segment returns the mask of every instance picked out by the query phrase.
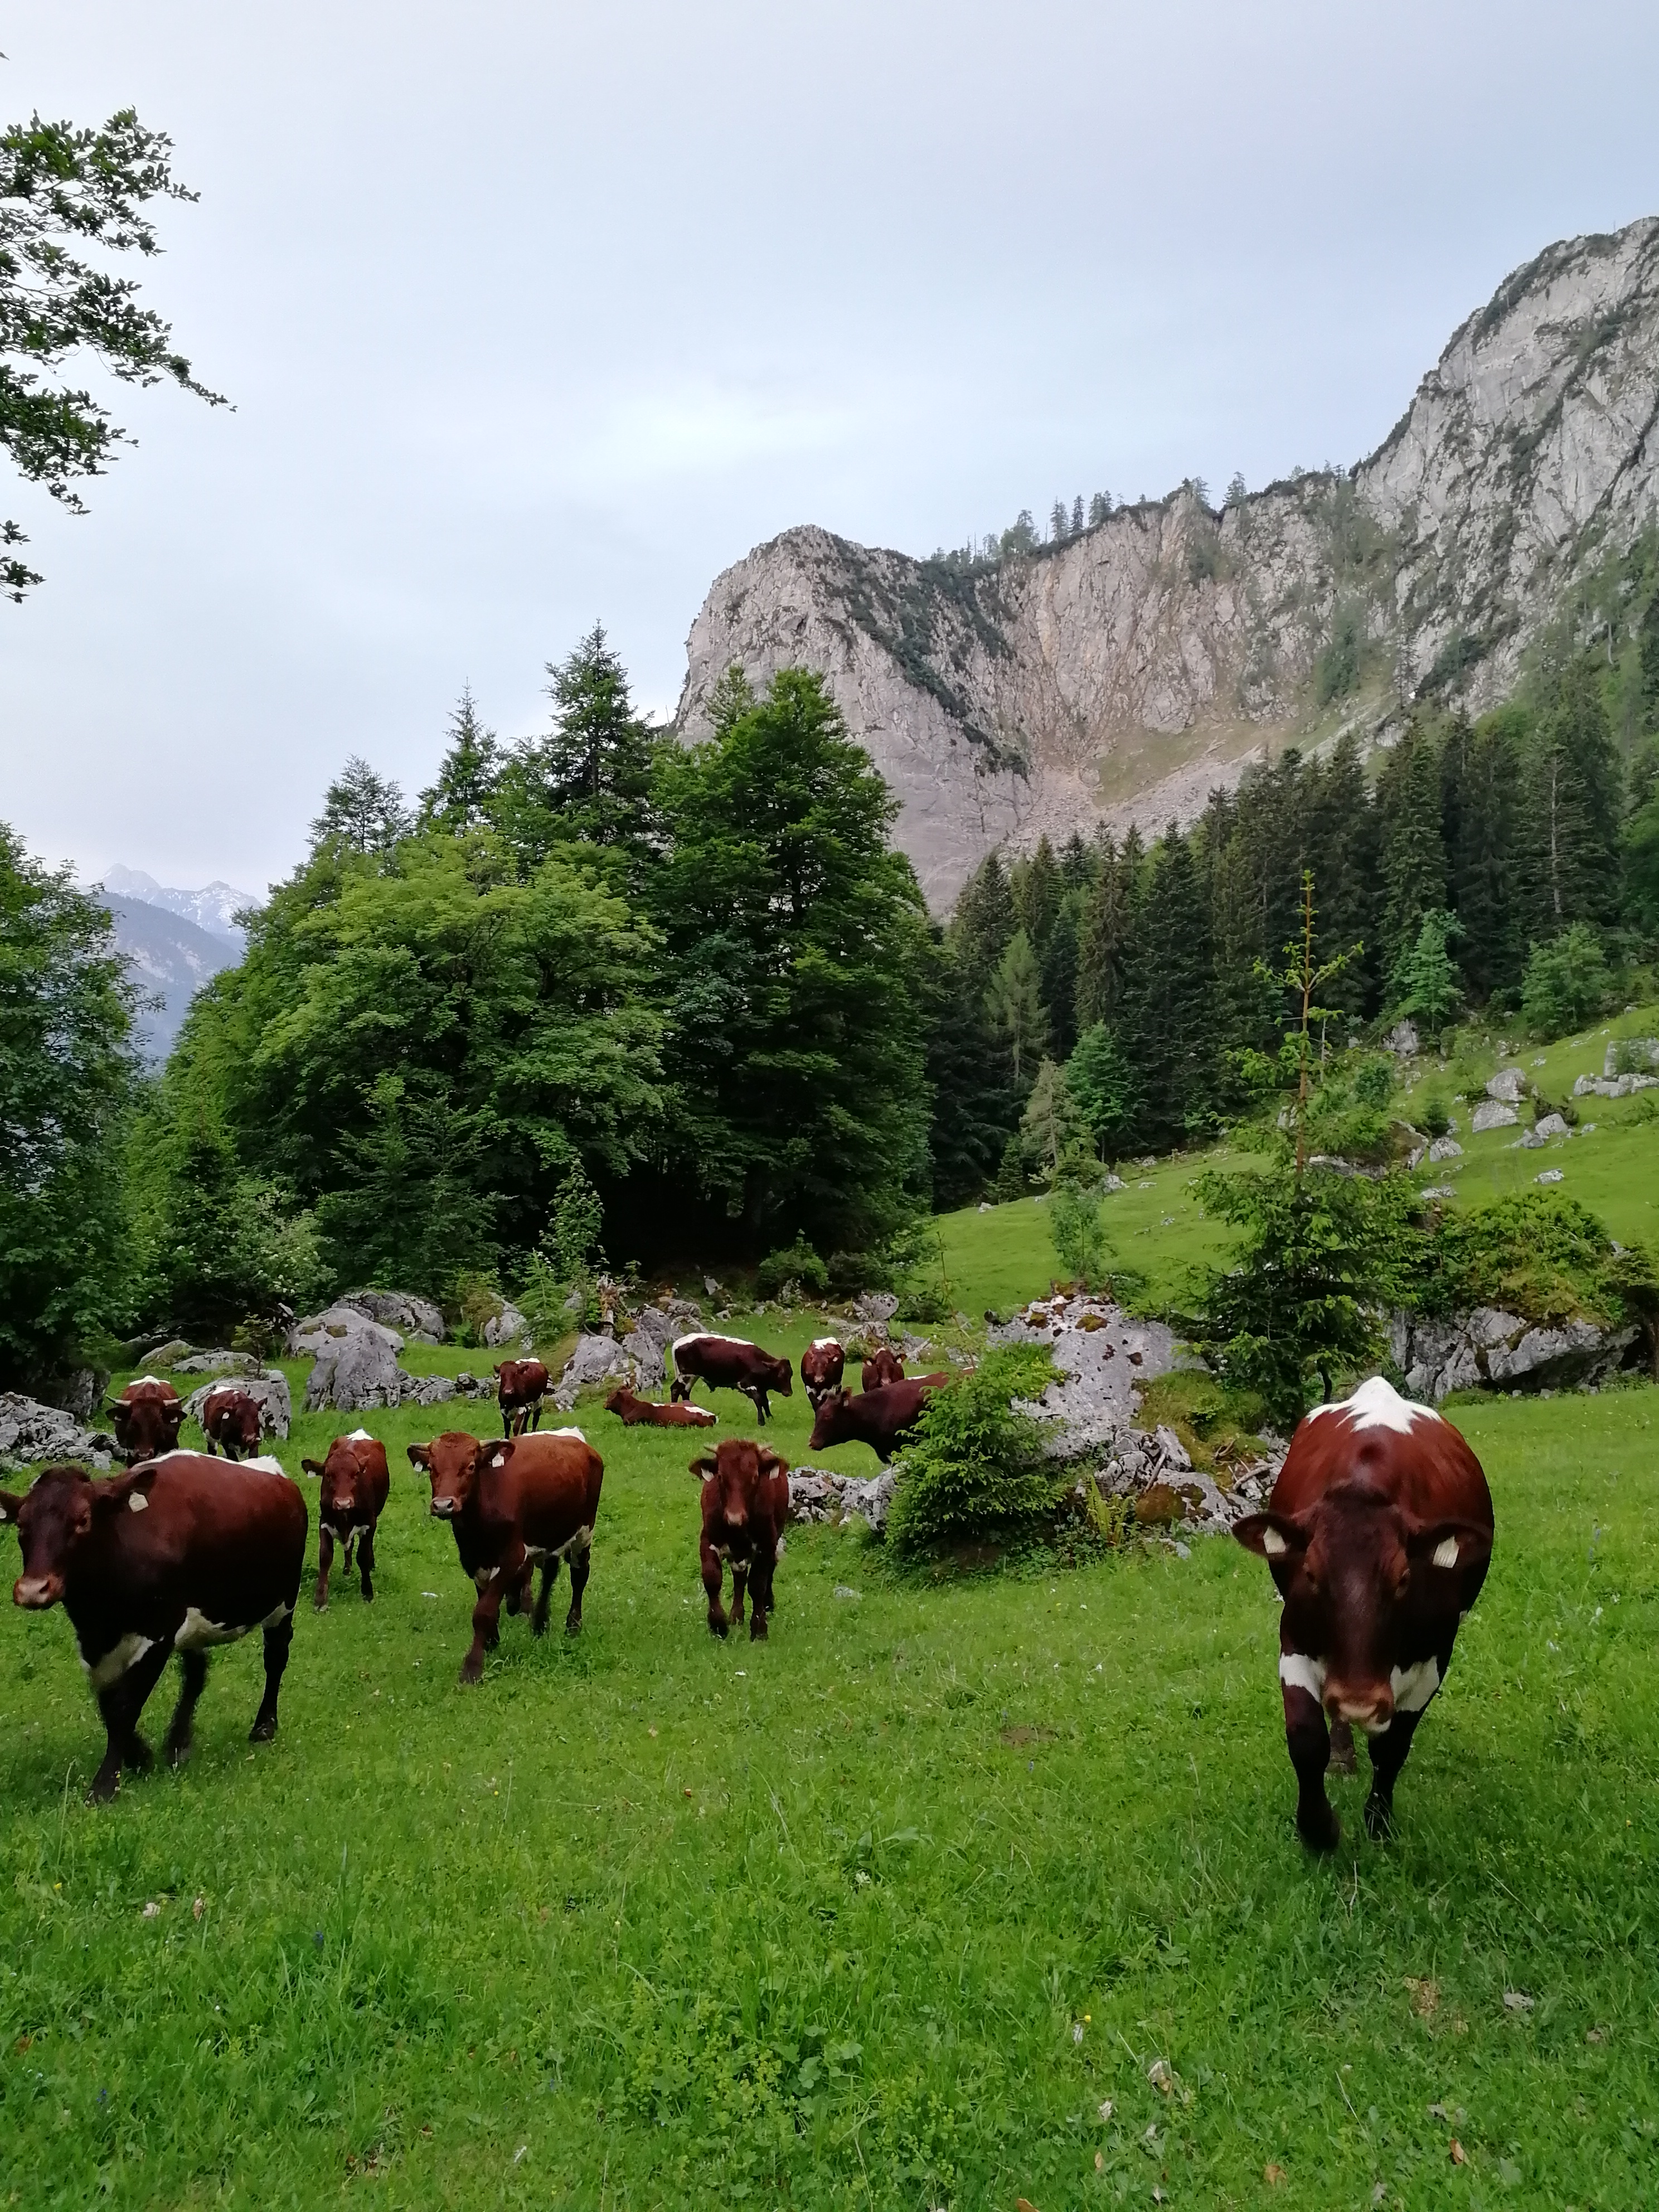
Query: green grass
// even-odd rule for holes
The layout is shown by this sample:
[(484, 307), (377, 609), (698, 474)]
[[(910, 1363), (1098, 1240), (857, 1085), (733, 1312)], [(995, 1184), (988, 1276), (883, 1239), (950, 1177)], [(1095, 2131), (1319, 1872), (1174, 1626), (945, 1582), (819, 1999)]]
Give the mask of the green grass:
[[(457, 1689), (471, 1593), (401, 1453), (454, 1411), (366, 1417), (393, 1449), (394, 1480), (372, 1609), (342, 1576), (323, 1617), (303, 1602), (276, 1744), (249, 1755), (259, 1664), (252, 1642), (215, 1658), (189, 1768), (127, 1784), (107, 1809), (81, 1802), (102, 1743), (63, 1618), (0, 1617), (0, 2203), (48, 2206), (861, 2206), (1150, 2204), (1325, 2207), (1387, 2204), (1632, 2206), (1652, 2201), (1658, 2163), (1657, 1395), (1636, 1392), (1458, 1410), (1493, 1480), (1500, 1531), (1492, 1578), (1400, 1785), (1398, 1839), (1381, 1849), (1363, 1838), (1359, 1782), (1338, 1784), (1343, 1847), (1316, 1863), (1296, 1842), (1275, 1678), (1276, 1613), (1265, 1572), (1224, 1540), (1142, 1553), (1070, 1573), (904, 1585), (850, 1532), (792, 1532), (770, 1643), (715, 1644), (702, 1623), (690, 1439), (583, 1415), (608, 1468), (580, 1641), (508, 1623), (479, 1689)], [(984, 1287), (1018, 1265), (988, 1241), (963, 1273)], [(772, 1432), (799, 1458), (807, 1410), (797, 1395)], [(282, 1451), (291, 1468), (335, 1425), (313, 1418)], [(1437, 1986), (1433, 2012), (1417, 2013), (1407, 1979)]]

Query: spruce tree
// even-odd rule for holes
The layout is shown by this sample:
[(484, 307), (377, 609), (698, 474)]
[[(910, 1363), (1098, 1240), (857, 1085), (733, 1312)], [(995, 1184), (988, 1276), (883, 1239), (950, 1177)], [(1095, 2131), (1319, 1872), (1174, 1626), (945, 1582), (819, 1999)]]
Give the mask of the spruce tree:
[(361, 854), (389, 853), (412, 826), (401, 790), (395, 781), (380, 776), (361, 756), (350, 756), (340, 775), (327, 787), (322, 810), (310, 827), (313, 852), (334, 846)]
[(459, 836), (481, 825), (491, 817), (504, 763), (503, 750), (494, 733), (482, 726), (469, 688), (465, 689), (451, 718), (447, 745), (434, 784), (419, 793), (419, 827)]
[(1461, 926), (1458, 956), (1468, 997), (1483, 1005), (1496, 990), (1512, 988), (1519, 981), (1522, 953), (1519, 900), (1521, 762), (1528, 719), (1522, 709), (1510, 706), (1483, 717), (1472, 729), (1460, 718), (1447, 744), (1444, 768), (1446, 839), (1450, 902)]
[(547, 665), (555, 720), (550, 732), (517, 746), (501, 790), (501, 824), (526, 867), (535, 866), (556, 844), (578, 840), (641, 857), (651, 828), (649, 798), (655, 738), (648, 725), (634, 711), (626, 671), (598, 623), (562, 663)]
[(1042, 836), (1033, 854), (1016, 863), (1011, 876), (1011, 889), (1016, 915), (1040, 959), (1045, 953), (1066, 886), (1047, 834)]
[(1082, 495), (1079, 494), (1073, 501), (1070, 522), (1070, 534), (1074, 537), (1081, 534), (1085, 527), (1085, 511)]
[(986, 1011), (984, 989), (971, 983), (954, 937), (937, 931), (931, 933), (928, 960), (924, 963), (921, 1006), (926, 1018), (927, 1081), (933, 1101), (929, 1137), (934, 1210), (951, 1211), (981, 1198), (994, 1180), (1006, 1143), (1017, 1127), (1020, 1105)]
[(1096, 881), (1086, 898), (1080, 918), (1074, 1006), (1075, 1024), (1079, 1033), (1115, 1017), (1121, 993), (1122, 962), (1130, 925), (1132, 871), (1113, 848), (1109, 836), (1103, 840)]
[(1018, 929), (1008, 946), (986, 996), (987, 1012), (1006, 1053), (1015, 1085), (1021, 1085), (1036, 1061), (1048, 1048), (1049, 1025), (1041, 992), (1041, 971), (1027, 932)]
[(1142, 1135), (1152, 1146), (1172, 1145), (1211, 1123), (1217, 1103), (1219, 1074), (1210, 927), (1189, 843), (1172, 822), (1152, 850), (1146, 893), (1133, 926), (1120, 1036), (1143, 1101)]
[(1068, 889), (1063, 894), (1041, 959), (1042, 999), (1049, 1012), (1051, 1050), (1061, 1059), (1069, 1054), (1077, 1036), (1075, 1006), (1084, 893)]
[(1425, 915), (1447, 906), (1446, 860), (1441, 826), (1440, 771), (1437, 749), (1428, 732), (1414, 722), (1392, 750), (1377, 781), (1379, 865), (1383, 896), (1379, 932), (1382, 973), (1391, 974), (1400, 957), (1415, 944)]
[(998, 852), (989, 853), (961, 890), (949, 929), (968, 987), (982, 998), (1018, 925), (1009, 880)]
[(1595, 665), (1589, 659), (1571, 661), (1553, 684), (1526, 755), (1524, 803), (1527, 815), (1528, 928), (1539, 937), (1550, 936), (1579, 921), (1604, 924), (1616, 913), (1619, 878), (1619, 763)]
[(1066, 1081), (1063, 1069), (1051, 1058), (1042, 1059), (1022, 1119), (1021, 1132), (1025, 1157), (1033, 1172), (1050, 1188), (1060, 1180), (1079, 1176), (1091, 1165), (1093, 1151), (1092, 1135), (1077, 1098)]
[(1088, 514), (1088, 523), (1091, 527), (1097, 526), (1108, 520), (1111, 512), (1111, 501), (1109, 493), (1097, 492), (1091, 496)]
[(1057, 497), (1051, 510), (1050, 525), (1050, 542), (1056, 544), (1062, 543), (1068, 534), (1068, 515), (1064, 501)]

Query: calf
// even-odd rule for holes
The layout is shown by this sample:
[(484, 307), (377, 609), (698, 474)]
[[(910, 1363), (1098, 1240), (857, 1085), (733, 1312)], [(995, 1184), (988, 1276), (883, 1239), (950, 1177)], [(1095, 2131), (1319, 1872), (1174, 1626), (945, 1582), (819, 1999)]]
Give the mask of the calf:
[(261, 1431), (261, 1410), (258, 1401), (239, 1387), (227, 1383), (212, 1389), (202, 1406), (202, 1425), (208, 1442), (208, 1455), (213, 1455), (216, 1445), (222, 1448), (226, 1457), (233, 1461), (257, 1453)]
[[(776, 1453), (744, 1438), (722, 1441), (714, 1457), (703, 1456), (689, 1463), (692, 1473), (702, 1477), (700, 1554), (702, 1578), (708, 1601), (708, 1620), (711, 1632), (724, 1638), (731, 1624), (743, 1625), (745, 1581), (752, 1581), (751, 1640), (766, 1640), (768, 1616), (774, 1609), (773, 1576), (790, 1509), (787, 1465)], [(721, 1603), (723, 1561), (731, 1561), (733, 1594), (730, 1623)]]
[(692, 1426), (714, 1425), (716, 1418), (713, 1413), (684, 1402), (660, 1403), (641, 1398), (624, 1384), (615, 1389), (605, 1401), (605, 1409), (617, 1415), (626, 1425)]
[(1484, 1585), (1493, 1540), (1492, 1501), (1480, 1464), (1459, 1432), (1438, 1413), (1402, 1400), (1382, 1378), (1370, 1378), (1344, 1402), (1315, 1407), (1298, 1425), (1265, 1512), (1237, 1522), (1232, 1533), (1242, 1545), (1266, 1559), (1283, 1601), (1279, 1668), (1289, 1754), (1298, 1781), (1297, 1829), (1309, 1846), (1334, 1849), (1340, 1830), (1323, 1784), (1334, 1741), (1352, 1768), (1352, 1725), (1358, 1723), (1369, 1737), (1372, 1782), (1364, 1813), (1369, 1833), (1380, 1838), (1391, 1826), (1393, 1791), (1421, 1717), (1448, 1671), (1458, 1627)]
[(671, 1386), (672, 1399), (689, 1401), (694, 1383), (702, 1379), (711, 1390), (722, 1388), (736, 1390), (750, 1398), (763, 1425), (769, 1418), (769, 1393), (775, 1391), (786, 1397), (793, 1395), (791, 1364), (787, 1358), (769, 1354), (749, 1340), (717, 1335), (694, 1334), (676, 1340), (671, 1348), (676, 1376)]
[(461, 1563), (480, 1593), (472, 1615), (473, 1641), (459, 1673), (462, 1684), (475, 1684), (482, 1674), (484, 1653), (498, 1644), (500, 1610), (517, 1613), (529, 1606), (535, 1567), (540, 1564), (543, 1577), (531, 1626), (538, 1637), (544, 1632), (560, 1559), (568, 1559), (573, 1593), (566, 1631), (579, 1632), (604, 1468), (579, 1429), (568, 1428), (489, 1444), (460, 1431), (408, 1446), (409, 1460), (431, 1477), (431, 1514), (451, 1523)]
[(228, 1479), (219, 1462), (204, 1453), (176, 1452), (109, 1478), (93, 1480), (71, 1467), (49, 1468), (23, 1498), (0, 1492), (0, 1520), (17, 1525), (23, 1564), (12, 1595), (18, 1607), (39, 1612), (63, 1601), (106, 1729), (107, 1747), (89, 1792), (95, 1802), (114, 1795), (123, 1767), (143, 1772), (153, 1756), (137, 1730), (143, 1709), (173, 1650), (180, 1654), (184, 1682), (164, 1744), (168, 1760), (180, 1765), (190, 1751), (194, 1709), (206, 1680), (208, 1648), (263, 1629), (266, 1686), (249, 1740), (269, 1741), (276, 1733), (278, 1691), (287, 1661), (306, 1541), (307, 1513), (301, 1492), (274, 1460), (252, 1460)]
[(498, 1379), (498, 1399), (502, 1416), (504, 1437), (524, 1434), (528, 1428), (539, 1429), (543, 1399), (550, 1379), (546, 1366), (536, 1358), (508, 1359), (492, 1369)]
[(861, 1366), (860, 1384), (862, 1392), (866, 1393), (906, 1380), (902, 1359), (889, 1346), (881, 1346), (869, 1358), (864, 1360)]
[(343, 1547), (345, 1572), (352, 1571), (354, 1542), (359, 1544), (360, 1585), (363, 1600), (372, 1602), (375, 1531), (389, 1493), (389, 1472), (385, 1445), (362, 1428), (333, 1440), (323, 1462), (303, 1458), (302, 1468), (320, 1479), (319, 1519), (319, 1566), (314, 1602), (317, 1610), (324, 1610), (337, 1539)]
[(809, 1401), (815, 1413), (824, 1395), (840, 1385), (844, 1370), (845, 1353), (843, 1346), (834, 1337), (813, 1340), (800, 1360), (800, 1375)]
[(905, 1379), (855, 1395), (844, 1389), (828, 1395), (819, 1408), (808, 1448), (815, 1451), (854, 1440), (869, 1445), (884, 1466), (912, 1431), (929, 1394), (951, 1379), (942, 1370), (927, 1377)]
[(107, 1402), (118, 1446), (129, 1466), (175, 1449), (184, 1415), (184, 1406), (173, 1385), (146, 1375), (128, 1384), (119, 1398)]

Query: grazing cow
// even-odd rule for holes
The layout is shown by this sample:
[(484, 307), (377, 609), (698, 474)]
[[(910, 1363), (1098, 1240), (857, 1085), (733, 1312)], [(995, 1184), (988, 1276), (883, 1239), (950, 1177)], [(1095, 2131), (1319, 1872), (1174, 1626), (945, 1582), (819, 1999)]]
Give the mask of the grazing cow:
[(208, 1440), (208, 1454), (212, 1456), (216, 1445), (222, 1447), (227, 1458), (232, 1460), (257, 1454), (261, 1431), (261, 1410), (258, 1401), (240, 1388), (228, 1383), (212, 1389), (202, 1406), (202, 1425)]
[(128, 1385), (118, 1399), (107, 1401), (118, 1446), (129, 1467), (176, 1449), (185, 1407), (173, 1385), (146, 1374)]
[(861, 1364), (860, 1389), (866, 1393), (906, 1380), (902, 1359), (890, 1347), (883, 1346)]
[(324, 1461), (302, 1459), (302, 1468), (320, 1479), (319, 1519), (319, 1566), (314, 1602), (317, 1610), (325, 1609), (336, 1540), (343, 1547), (345, 1573), (352, 1571), (354, 1542), (359, 1544), (360, 1585), (363, 1600), (372, 1602), (375, 1531), (389, 1493), (389, 1472), (385, 1445), (362, 1428), (332, 1441)]
[(835, 1338), (814, 1340), (800, 1359), (800, 1374), (807, 1398), (815, 1413), (823, 1396), (841, 1383), (844, 1370), (845, 1354), (843, 1346)]
[(407, 1449), (410, 1462), (428, 1473), (432, 1489), (430, 1512), (453, 1527), (462, 1565), (480, 1593), (472, 1616), (474, 1640), (459, 1672), (463, 1685), (477, 1682), (486, 1651), (496, 1647), (502, 1601), (511, 1614), (528, 1607), (536, 1565), (543, 1570), (532, 1626), (538, 1637), (546, 1630), (551, 1589), (562, 1559), (569, 1562), (573, 1596), (565, 1627), (572, 1634), (580, 1629), (582, 1595), (589, 1577), (592, 1541), (603, 1478), (603, 1460), (587, 1444), (579, 1428), (566, 1429), (487, 1443), (463, 1432), (448, 1432)]
[[(724, 1638), (731, 1624), (743, 1625), (745, 1581), (752, 1581), (751, 1640), (766, 1640), (768, 1616), (774, 1608), (773, 1586), (775, 1565), (789, 1511), (788, 1466), (776, 1453), (746, 1438), (722, 1441), (713, 1457), (704, 1456), (690, 1462), (690, 1472), (702, 1477), (700, 1554), (702, 1578), (708, 1601), (708, 1621), (711, 1632)], [(731, 1560), (733, 1593), (730, 1624), (721, 1602), (723, 1562)]]
[(870, 1445), (884, 1466), (912, 1431), (928, 1395), (951, 1379), (942, 1370), (931, 1376), (890, 1383), (857, 1395), (844, 1389), (828, 1395), (820, 1407), (808, 1448), (815, 1451), (855, 1440)]
[(625, 1384), (616, 1389), (605, 1401), (605, 1409), (617, 1415), (626, 1425), (690, 1426), (714, 1425), (716, 1418), (713, 1413), (684, 1402), (660, 1403), (639, 1397)]
[(143, 1772), (153, 1756), (137, 1730), (142, 1710), (174, 1650), (180, 1654), (184, 1684), (164, 1744), (170, 1763), (182, 1764), (191, 1747), (194, 1708), (207, 1679), (207, 1649), (263, 1628), (266, 1686), (249, 1741), (269, 1741), (276, 1733), (278, 1691), (288, 1657), (306, 1542), (307, 1513), (302, 1494), (274, 1459), (246, 1462), (229, 1480), (218, 1460), (185, 1450), (96, 1480), (68, 1466), (48, 1468), (23, 1498), (0, 1492), (0, 1520), (17, 1525), (24, 1570), (13, 1586), (15, 1604), (38, 1612), (63, 1601), (107, 1730), (107, 1749), (90, 1789), (94, 1802), (113, 1796), (123, 1768)]
[(1422, 1715), (1447, 1673), (1459, 1625), (1480, 1593), (1494, 1540), (1492, 1501), (1480, 1464), (1459, 1432), (1437, 1413), (1402, 1400), (1382, 1378), (1369, 1379), (1345, 1402), (1316, 1407), (1298, 1425), (1266, 1511), (1237, 1522), (1232, 1533), (1242, 1545), (1266, 1559), (1282, 1598), (1279, 1673), (1289, 1754), (1298, 1780), (1297, 1828), (1309, 1846), (1334, 1849), (1340, 1830), (1323, 1784), (1334, 1735), (1351, 1768), (1352, 1724), (1368, 1735), (1372, 1779), (1364, 1817), (1373, 1838), (1389, 1830), (1394, 1789)]
[(504, 1437), (523, 1435), (529, 1429), (539, 1430), (543, 1399), (550, 1379), (546, 1366), (536, 1358), (508, 1359), (492, 1369), (498, 1379), (498, 1399), (502, 1416)]
[(738, 1391), (750, 1398), (763, 1425), (769, 1415), (769, 1393), (775, 1391), (784, 1396), (793, 1395), (792, 1367), (788, 1358), (769, 1354), (747, 1340), (696, 1333), (677, 1340), (671, 1347), (676, 1376), (670, 1390), (673, 1401), (689, 1401), (694, 1383), (702, 1379), (711, 1390), (723, 1388)]

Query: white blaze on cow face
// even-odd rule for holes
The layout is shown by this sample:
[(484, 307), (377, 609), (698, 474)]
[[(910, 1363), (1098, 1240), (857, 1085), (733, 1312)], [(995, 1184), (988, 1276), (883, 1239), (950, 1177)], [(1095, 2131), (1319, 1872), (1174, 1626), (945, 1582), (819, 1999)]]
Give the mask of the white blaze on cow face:
[(96, 1662), (88, 1662), (82, 1654), (81, 1662), (94, 1692), (100, 1691), (116, 1680), (152, 1648), (153, 1640), (133, 1632), (124, 1637)]
[(833, 1338), (813, 1340), (811, 1348), (815, 1351), (826, 1351), (833, 1349), (842, 1349), (839, 1340)]
[(1310, 1409), (1304, 1418), (1310, 1421), (1326, 1414), (1349, 1414), (1355, 1432), (1381, 1427), (1407, 1436), (1417, 1421), (1438, 1422), (1443, 1418), (1433, 1409), (1404, 1400), (1383, 1377), (1373, 1376), (1359, 1386), (1346, 1401), (1322, 1404)]

